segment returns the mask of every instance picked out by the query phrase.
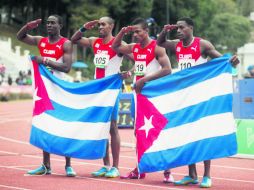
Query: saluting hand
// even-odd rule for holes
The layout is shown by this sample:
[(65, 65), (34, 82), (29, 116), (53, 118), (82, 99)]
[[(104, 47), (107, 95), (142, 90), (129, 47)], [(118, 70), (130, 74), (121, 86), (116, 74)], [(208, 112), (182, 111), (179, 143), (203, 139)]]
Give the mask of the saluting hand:
[(167, 24), (169, 25), (164, 25), (163, 31), (164, 30), (167, 32), (171, 31), (175, 29), (177, 29), (177, 27), (179, 26), (175, 25)]
[(84, 28), (89, 30), (93, 28), (98, 24), (99, 20), (92, 20), (94, 21), (90, 21), (84, 24), (83, 26)]
[(125, 34), (125, 35), (132, 31), (133, 31), (134, 27), (132, 26), (126, 26), (128, 27), (123, 27), (120, 32)]
[(31, 30), (38, 27), (38, 26), (42, 21), (42, 19), (36, 19), (38, 20), (31, 21), (26, 24), (27, 29), (30, 30)]

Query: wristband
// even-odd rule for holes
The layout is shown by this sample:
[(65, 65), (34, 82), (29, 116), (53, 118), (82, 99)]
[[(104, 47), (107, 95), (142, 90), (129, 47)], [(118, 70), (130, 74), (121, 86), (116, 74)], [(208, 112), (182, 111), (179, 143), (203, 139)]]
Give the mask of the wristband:
[(87, 30), (85, 27), (82, 27), (78, 30), (83, 33)]

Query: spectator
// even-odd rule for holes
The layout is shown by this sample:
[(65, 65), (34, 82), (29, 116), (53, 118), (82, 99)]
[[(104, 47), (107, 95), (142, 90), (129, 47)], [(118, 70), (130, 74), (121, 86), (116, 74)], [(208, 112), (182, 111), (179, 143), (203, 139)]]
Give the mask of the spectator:
[(250, 65), (249, 67), (248, 65), (247, 71), (249, 71), (242, 76), (247, 79), (248, 78), (254, 78), (254, 65)]
[(9, 74), (8, 76), (8, 83), (11, 87), (13, 81), (11, 76)]

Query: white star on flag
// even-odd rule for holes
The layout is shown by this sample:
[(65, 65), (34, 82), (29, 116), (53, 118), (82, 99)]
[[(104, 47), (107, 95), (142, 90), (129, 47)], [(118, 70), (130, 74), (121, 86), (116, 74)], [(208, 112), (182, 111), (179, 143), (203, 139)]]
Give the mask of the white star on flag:
[(153, 126), (152, 122), (153, 114), (148, 120), (146, 116), (144, 116), (144, 122), (145, 122), (143, 126), (138, 129), (139, 130), (145, 130), (146, 135), (146, 139), (150, 130), (151, 129), (155, 127)]
[(37, 95), (38, 91), (38, 86), (35, 90), (33, 97), (33, 101), (35, 102), (42, 99), (42, 98)]

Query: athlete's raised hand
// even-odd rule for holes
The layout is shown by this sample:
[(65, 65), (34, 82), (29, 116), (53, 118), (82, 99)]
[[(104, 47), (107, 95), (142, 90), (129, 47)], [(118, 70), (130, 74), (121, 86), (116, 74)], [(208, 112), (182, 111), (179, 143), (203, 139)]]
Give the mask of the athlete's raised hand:
[(38, 27), (38, 26), (42, 21), (42, 19), (36, 19), (38, 20), (34, 20), (27, 23), (26, 26), (28, 30), (31, 30)]
[(163, 31), (164, 30), (167, 32), (171, 31), (175, 29), (177, 29), (177, 27), (179, 26), (175, 25), (167, 24), (169, 25), (164, 25)]
[(89, 30), (93, 28), (98, 24), (99, 20), (92, 20), (94, 21), (90, 21), (84, 24), (83, 27), (88, 30)]
[(125, 34), (125, 35), (134, 30), (134, 27), (132, 26), (126, 26), (128, 27), (123, 27), (120, 32)]

